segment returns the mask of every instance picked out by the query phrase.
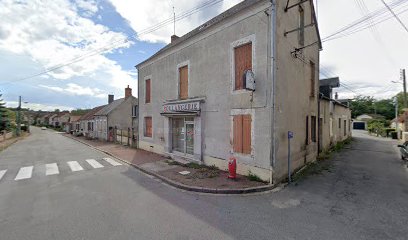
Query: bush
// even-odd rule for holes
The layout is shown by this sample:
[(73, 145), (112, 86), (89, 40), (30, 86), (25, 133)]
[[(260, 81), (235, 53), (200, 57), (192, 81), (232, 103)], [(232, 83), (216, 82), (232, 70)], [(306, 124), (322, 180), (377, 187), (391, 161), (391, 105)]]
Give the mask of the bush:
[(376, 134), (376, 136), (385, 136), (386, 132), (385, 131), (385, 127), (387, 123), (386, 120), (380, 119), (373, 119), (369, 121), (368, 122), (368, 129), (369, 133)]

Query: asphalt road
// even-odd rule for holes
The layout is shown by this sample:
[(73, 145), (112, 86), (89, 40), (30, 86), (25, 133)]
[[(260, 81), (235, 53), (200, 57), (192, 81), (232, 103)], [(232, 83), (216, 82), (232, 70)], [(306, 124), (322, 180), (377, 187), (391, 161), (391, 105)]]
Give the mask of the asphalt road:
[[(239, 196), (218, 196), (185, 192), (172, 188), (126, 165), (114, 166), (101, 158), (109, 157), (49, 130), (45, 131), (33, 128), (33, 135), (0, 153), (0, 170), (7, 170), (0, 180), (0, 240), (92, 239), (301, 239), (408, 239), (408, 172), (397, 155), (394, 142), (370, 137), (362, 133), (357, 134), (351, 146), (334, 157), (330, 171), (311, 176), (278, 192)], [(58, 165), (58, 174), (45, 175), (53, 172), (51, 167), (47, 172), (45, 164)], [(67, 162), (75, 162), (84, 169), (73, 172)], [(93, 159), (104, 166), (97, 169), (91, 166), (86, 159)], [(29, 177), (30, 168), (19, 174), (20, 168), (32, 166), (32, 176)], [(18, 175), (28, 178), (15, 181)]]

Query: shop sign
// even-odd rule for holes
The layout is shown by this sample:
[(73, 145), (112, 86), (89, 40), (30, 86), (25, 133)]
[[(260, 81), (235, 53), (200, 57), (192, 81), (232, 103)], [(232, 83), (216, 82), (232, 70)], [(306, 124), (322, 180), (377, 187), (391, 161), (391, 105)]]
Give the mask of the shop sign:
[(198, 101), (196, 102), (179, 103), (169, 104), (163, 105), (163, 113), (171, 113), (190, 112), (199, 112), (200, 110), (200, 102)]

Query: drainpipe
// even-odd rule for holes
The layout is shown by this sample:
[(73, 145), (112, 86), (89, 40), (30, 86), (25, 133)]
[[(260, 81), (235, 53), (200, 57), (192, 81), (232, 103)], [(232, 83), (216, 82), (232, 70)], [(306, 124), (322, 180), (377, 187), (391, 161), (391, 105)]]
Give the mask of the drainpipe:
[(276, 0), (271, 0), (271, 5), (270, 24), (269, 28), (270, 34), (270, 60), (269, 58), (270, 64), (270, 68), (271, 90), (271, 110), (270, 112), (271, 116), (270, 118), (272, 122), (270, 131), (270, 135), (272, 138), (270, 149), (270, 158), (271, 176), (270, 181), (272, 185), (273, 181), (273, 172), (275, 171), (276, 149), (276, 25), (277, 27), (276, 20)]

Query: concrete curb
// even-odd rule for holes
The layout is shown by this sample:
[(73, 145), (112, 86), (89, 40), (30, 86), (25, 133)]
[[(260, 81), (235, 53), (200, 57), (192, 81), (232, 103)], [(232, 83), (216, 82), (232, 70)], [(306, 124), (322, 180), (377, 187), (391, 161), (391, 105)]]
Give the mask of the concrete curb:
[(134, 167), (144, 173), (157, 178), (169, 185), (183, 190), (194, 192), (204, 193), (219, 194), (245, 194), (261, 192), (269, 191), (275, 189), (278, 185), (268, 185), (256, 187), (247, 188), (239, 189), (223, 189), (209, 188), (197, 187), (183, 184), (170, 179), (158, 174), (158, 173), (147, 170), (137, 165), (131, 163), (114, 155), (107, 151), (101, 149), (97, 147), (91, 145), (85, 142), (75, 138), (67, 137), (74, 140), (79, 142), (93, 149), (104, 153), (108, 155), (125, 163)]

